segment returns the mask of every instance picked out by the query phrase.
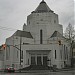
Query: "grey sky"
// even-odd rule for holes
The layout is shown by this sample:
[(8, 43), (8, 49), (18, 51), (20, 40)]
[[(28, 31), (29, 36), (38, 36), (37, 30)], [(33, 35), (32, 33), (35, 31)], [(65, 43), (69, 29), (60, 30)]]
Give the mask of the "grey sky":
[[(11, 36), (17, 29), (22, 29), (23, 24), (26, 23), (27, 16), (34, 10), (35, 10), (37, 6), (38, 6), (41, 1), (42, 0), (0, 0), (0, 45), (5, 42), (5, 40), (6, 38)], [(66, 27), (70, 22), (73, 26), (74, 24), (74, 11), (75, 13), (74, 6), (75, 8), (74, 3), (75, 0), (45, 0), (48, 5), (50, 8), (52, 10), (59, 15), (59, 23), (63, 25), (64, 31)]]

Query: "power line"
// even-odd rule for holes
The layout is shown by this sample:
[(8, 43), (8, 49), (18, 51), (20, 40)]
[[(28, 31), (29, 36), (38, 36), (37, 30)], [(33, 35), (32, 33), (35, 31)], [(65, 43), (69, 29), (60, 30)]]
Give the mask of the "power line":
[(14, 30), (10, 30), (1, 28), (0, 29), (1, 30), (13, 31)]
[(10, 29), (17, 30), (17, 29), (10, 28), (2, 26), (0, 26), (2, 28)]
[(12, 30), (17, 30), (19, 29), (15, 29), (6, 27), (0, 26), (0, 29), (3, 30), (14, 31)]

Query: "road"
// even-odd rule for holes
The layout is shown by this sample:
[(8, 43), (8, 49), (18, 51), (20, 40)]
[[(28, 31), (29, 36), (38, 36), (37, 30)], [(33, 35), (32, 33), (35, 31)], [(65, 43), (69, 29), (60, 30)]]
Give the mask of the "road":
[(63, 71), (61, 72), (43, 72), (37, 73), (39, 72), (35, 73), (0, 73), (0, 75), (75, 75), (75, 71)]

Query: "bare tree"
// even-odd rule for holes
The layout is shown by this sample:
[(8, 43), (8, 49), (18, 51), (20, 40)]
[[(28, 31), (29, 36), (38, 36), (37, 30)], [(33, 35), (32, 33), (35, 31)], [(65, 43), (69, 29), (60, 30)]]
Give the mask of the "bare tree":
[(75, 31), (73, 26), (69, 23), (69, 24), (66, 28), (64, 35), (67, 41), (69, 42), (70, 46), (71, 58), (71, 67), (73, 67), (73, 47), (75, 35)]
[(71, 40), (73, 40), (75, 36), (75, 31), (73, 26), (69, 23), (70, 24), (66, 27), (65, 34), (64, 34), (66, 39)]

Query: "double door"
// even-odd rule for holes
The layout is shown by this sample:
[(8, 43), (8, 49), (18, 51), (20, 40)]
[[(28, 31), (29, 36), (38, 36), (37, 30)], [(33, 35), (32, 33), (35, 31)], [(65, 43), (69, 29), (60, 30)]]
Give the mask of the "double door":
[(47, 56), (42, 56), (44, 57), (39, 56), (35, 57), (36, 56), (31, 56), (31, 65), (47, 65)]

